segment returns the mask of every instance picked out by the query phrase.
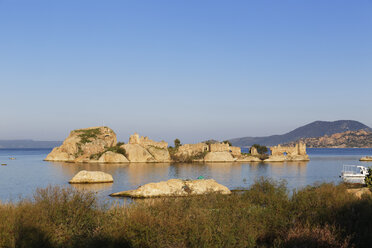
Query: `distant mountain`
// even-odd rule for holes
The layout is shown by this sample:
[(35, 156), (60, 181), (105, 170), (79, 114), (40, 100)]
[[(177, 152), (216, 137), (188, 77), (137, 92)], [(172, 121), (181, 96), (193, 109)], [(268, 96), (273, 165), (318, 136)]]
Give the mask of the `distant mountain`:
[[(337, 133), (330, 136), (326, 135), (321, 137), (313, 138), (303, 138), (298, 141), (304, 142), (309, 148), (372, 148), (372, 133), (364, 130), (360, 130), (358, 131), (349, 131), (341, 133)], [(285, 145), (290, 145), (292, 146), (297, 142), (296, 141)]]
[(235, 146), (248, 147), (254, 144), (257, 144), (269, 146), (288, 143), (304, 138), (322, 137), (322, 136), (349, 131), (353, 131), (364, 130), (370, 132), (372, 129), (369, 127), (359, 122), (351, 120), (341, 120), (332, 122), (320, 121), (316, 121), (306, 125), (298, 128), (288, 133), (281, 135), (275, 135), (263, 137), (246, 137), (230, 139), (228, 140)]
[(11, 149), (18, 148), (53, 148), (57, 146), (59, 146), (63, 143), (60, 141), (43, 141), (25, 140), (0, 140), (0, 149), (4, 149), (7, 148)]

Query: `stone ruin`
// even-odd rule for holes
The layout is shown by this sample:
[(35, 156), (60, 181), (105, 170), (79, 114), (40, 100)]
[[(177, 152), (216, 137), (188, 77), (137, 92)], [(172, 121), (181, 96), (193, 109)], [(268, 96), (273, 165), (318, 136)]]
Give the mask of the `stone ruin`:
[(157, 142), (149, 139), (146, 135), (146, 137), (141, 136), (141, 137), (137, 134), (139, 133), (135, 133), (129, 137), (129, 144), (137, 144), (145, 148), (154, 147), (160, 148), (163, 149), (167, 149), (168, 147), (168, 143), (164, 141)]
[(250, 149), (250, 152), (252, 156), (256, 156), (260, 155), (257, 150), (257, 148), (252, 146)]
[(209, 147), (207, 144), (203, 143), (199, 143), (195, 144), (185, 144), (178, 147), (177, 155), (178, 154), (188, 156), (192, 156), (197, 154), (210, 151)]
[(271, 162), (294, 161), (308, 161), (309, 157), (306, 152), (306, 144), (301, 142), (293, 146), (283, 146), (279, 145), (271, 147), (270, 146), (271, 154), (268, 159), (264, 161)]
[(195, 144), (186, 144), (179, 147), (177, 153), (182, 154), (189, 156), (190, 156), (205, 152), (227, 152), (231, 153), (234, 157), (236, 156), (240, 156), (241, 154), (241, 148), (239, 147), (229, 146), (229, 144), (225, 143), (216, 143), (210, 144), (202, 143), (199, 143)]
[(230, 152), (230, 149), (229, 144), (225, 143), (214, 143), (209, 145), (210, 151), (211, 152)]
[(239, 147), (231, 146), (230, 149), (231, 154), (235, 157), (241, 156), (241, 148)]
[(271, 153), (271, 155), (275, 156), (282, 155), (296, 156), (301, 155), (307, 155), (306, 150), (306, 144), (301, 142), (292, 147), (282, 146), (281, 145), (270, 147)]

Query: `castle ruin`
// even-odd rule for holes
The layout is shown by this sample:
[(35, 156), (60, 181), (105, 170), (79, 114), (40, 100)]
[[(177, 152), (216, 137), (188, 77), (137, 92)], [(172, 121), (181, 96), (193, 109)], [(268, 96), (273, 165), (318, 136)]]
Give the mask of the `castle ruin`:
[(146, 137), (141, 136), (141, 137), (137, 134), (139, 133), (135, 133), (129, 137), (129, 144), (138, 144), (143, 147), (146, 148), (150, 147), (151, 146), (163, 149), (167, 149), (168, 147), (168, 143), (164, 141), (157, 142), (149, 139), (146, 135)]

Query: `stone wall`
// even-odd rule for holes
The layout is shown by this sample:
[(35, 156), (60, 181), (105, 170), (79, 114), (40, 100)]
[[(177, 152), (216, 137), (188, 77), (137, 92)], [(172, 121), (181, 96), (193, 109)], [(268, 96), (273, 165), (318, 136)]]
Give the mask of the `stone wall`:
[(137, 144), (145, 148), (148, 148), (152, 146), (155, 147), (163, 149), (167, 149), (168, 145), (168, 143), (164, 141), (157, 142), (149, 139), (146, 135), (146, 137), (141, 136), (141, 137), (136, 133), (132, 135), (131, 135), (129, 139), (129, 144)]
[(209, 147), (210, 152), (229, 152), (230, 150), (229, 144), (225, 143), (213, 143), (215, 144), (210, 144)]
[(270, 147), (272, 157), (273, 156), (286, 155), (293, 156), (302, 155), (306, 155), (306, 144), (302, 143), (299, 143), (294, 146), (281, 146), (281, 145)]
[(237, 156), (241, 156), (241, 149), (240, 147), (236, 147), (232, 146), (230, 147), (229, 148), (231, 153), (234, 157)]
[(257, 152), (257, 148), (252, 146), (250, 149), (251, 156), (252, 154), (254, 156), (259, 155), (258, 150)]
[(180, 154), (190, 156), (205, 152), (205, 151), (209, 151), (209, 147), (207, 144), (203, 143), (198, 143), (196, 144), (185, 144), (179, 147), (178, 148), (177, 153)]

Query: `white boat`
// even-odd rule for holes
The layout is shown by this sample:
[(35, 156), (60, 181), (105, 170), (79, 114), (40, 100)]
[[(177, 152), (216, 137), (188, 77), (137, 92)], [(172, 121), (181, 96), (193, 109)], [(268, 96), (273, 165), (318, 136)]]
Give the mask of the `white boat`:
[(344, 182), (348, 183), (352, 183), (365, 184), (365, 178), (368, 174), (369, 176), (368, 170), (369, 169), (363, 166), (351, 165), (344, 165), (340, 176)]

